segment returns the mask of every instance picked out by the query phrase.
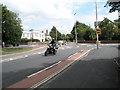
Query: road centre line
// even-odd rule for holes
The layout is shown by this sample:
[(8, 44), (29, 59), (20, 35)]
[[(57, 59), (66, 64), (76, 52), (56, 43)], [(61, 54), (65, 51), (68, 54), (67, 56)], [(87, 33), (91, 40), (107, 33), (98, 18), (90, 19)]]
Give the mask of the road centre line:
[(26, 57), (28, 57), (28, 55), (23, 56)]
[(80, 50), (83, 51), (85, 49)]
[(34, 53), (30, 55), (26, 55), (20, 56), (13, 58), (3, 59), (2, 61), (2, 58), (0, 62), (5, 62), (12, 61), (17, 59), (24, 58), (37, 54), (43, 54), (45, 52), (37, 52), (39, 53)]

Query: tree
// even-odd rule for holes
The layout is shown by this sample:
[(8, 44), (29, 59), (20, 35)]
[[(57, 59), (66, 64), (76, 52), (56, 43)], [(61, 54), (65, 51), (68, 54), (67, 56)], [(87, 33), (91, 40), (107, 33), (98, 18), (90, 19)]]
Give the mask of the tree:
[(111, 13), (116, 11), (116, 10), (120, 11), (120, 0), (119, 2), (107, 1), (106, 5), (105, 6), (105, 7), (108, 6), (112, 8), (108, 11)]
[(12, 46), (19, 44), (21, 40), (22, 33), (21, 22), (20, 18), (17, 17), (19, 16), (15, 13), (9, 10), (8, 10), (6, 6), (0, 5), (2, 8), (2, 39), (4, 43), (5, 41), (5, 45), (10, 44), (14, 45)]
[(64, 40), (66, 39), (66, 35), (65, 34), (61, 34), (61, 38), (59, 39)]
[(69, 40), (72, 41), (75, 39), (72, 37), (75, 37), (71, 34), (67, 34), (66, 36), (66, 40), (69, 41)]
[(116, 25), (115, 30), (116, 31), (114, 37), (113, 35), (113, 40), (120, 40), (120, 18), (116, 20), (114, 20), (114, 24)]
[(51, 37), (56, 39), (56, 30), (57, 32), (57, 40), (60, 40), (61, 38), (61, 33), (57, 30), (55, 26), (53, 26), (50, 32), (50, 35)]
[(100, 34), (100, 39), (103, 40), (111, 40), (116, 39), (117, 41), (117, 38), (118, 28), (116, 24), (107, 18), (104, 18), (104, 20), (100, 22), (99, 26), (102, 32), (101, 36)]
[(84, 35), (84, 40), (95, 40), (96, 38), (95, 31), (91, 30), (92, 29), (87, 29)]
[[(78, 41), (80, 41), (80, 40), (93, 40), (94, 39), (94, 32), (92, 28), (90, 28), (89, 26), (84, 24), (84, 23), (80, 23), (79, 21), (76, 22), (73, 28), (73, 30), (71, 32), (72, 35), (73, 35), (73, 38), (75, 40), (75, 28), (77, 33)], [(87, 33), (88, 32), (90, 31), (90, 33), (89, 34)], [(89, 37), (91, 37), (90, 39)], [(93, 37), (93, 38), (92, 37)], [(88, 39), (89, 38), (89, 39)]]

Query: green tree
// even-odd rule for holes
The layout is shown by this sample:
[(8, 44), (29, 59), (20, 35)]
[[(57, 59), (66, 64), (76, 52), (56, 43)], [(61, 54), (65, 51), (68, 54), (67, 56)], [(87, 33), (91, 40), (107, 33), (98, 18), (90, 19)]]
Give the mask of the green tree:
[[(114, 25), (115, 23), (114, 27), (115, 31), (115, 35), (113, 36), (113, 40), (120, 40), (120, 18), (116, 20), (114, 20)], [(116, 28), (115, 26), (116, 24)]]
[(56, 30), (57, 32), (57, 40), (60, 40), (61, 38), (61, 33), (57, 30), (55, 26), (53, 26), (50, 32), (50, 35), (51, 37), (56, 39)]
[(61, 38), (59, 39), (63, 40), (66, 40), (66, 35), (65, 34), (61, 34)]
[(115, 38), (118, 31), (118, 29), (115, 23), (108, 19), (109, 18), (104, 18), (104, 20), (100, 22), (99, 26), (102, 32), (101, 36), (100, 34), (100, 39), (103, 40), (113, 40), (113, 38)]
[(66, 40), (69, 41), (69, 40), (72, 41), (75, 39), (72, 37), (75, 37), (71, 34), (67, 34), (66, 36)]
[(88, 29), (87, 29), (84, 35), (84, 40), (95, 40), (96, 39), (96, 35), (94, 30)]
[[(77, 21), (75, 24), (72, 31), (71, 32), (72, 35), (72, 34), (75, 41), (75, 28), (77, 33), (78, 41), (81, 41), (81, 40), (93, 40), (94, 37), (93, 36), (94, 36), (93, 29), (88, 26), (88, 25), (85, 25), (84, 23), (81, 23)], [(87, 32), (89, 32), (90, 31), (90, 33), (88, 34)], [(90, 39), (87, 38), (91, 37)], [(93, 34), (91, 35), (91, 34)], [(93, 37), (93, 38), (92, 38)]]
[(116, 11), (116, 10), (120, 11), (120, 0), (119, 2), (107, 1), (106, 5), (104, 6), (107, 7), (108, 6), (112, 8), (108, 11), (111, 13)]
[(5, 41), (5, 44), (12, 44), (13, 46), (19, 44), (21, 40), (22, 33), (21, 22), (20, 18), (17, 17), (19, 16), (15, 13), (7, 9), (7, 7), (2, 5), (0, 5), (1, 6), (2, 6), (2, 39), (4, 43)]

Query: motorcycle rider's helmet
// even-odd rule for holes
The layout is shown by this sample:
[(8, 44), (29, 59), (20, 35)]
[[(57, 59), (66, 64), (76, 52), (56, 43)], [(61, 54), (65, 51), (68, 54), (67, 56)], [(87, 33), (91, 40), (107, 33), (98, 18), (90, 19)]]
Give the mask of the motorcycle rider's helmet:
[(55, 38), (52, 38), (52, 41), (55, 41)]

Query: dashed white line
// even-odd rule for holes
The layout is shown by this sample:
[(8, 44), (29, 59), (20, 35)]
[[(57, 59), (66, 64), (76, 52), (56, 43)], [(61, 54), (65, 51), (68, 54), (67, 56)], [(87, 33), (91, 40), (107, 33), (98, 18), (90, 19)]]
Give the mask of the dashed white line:
[(80, 50), (83, 51), (85, 49)]
[(25, 57), (28, 57), (28, 55), (25, 55)]
[(8, 59), (11, 60), (13, 60), (13, 58)]
[(41, 52), (38, 52), (38, 54), (41, 54)]

